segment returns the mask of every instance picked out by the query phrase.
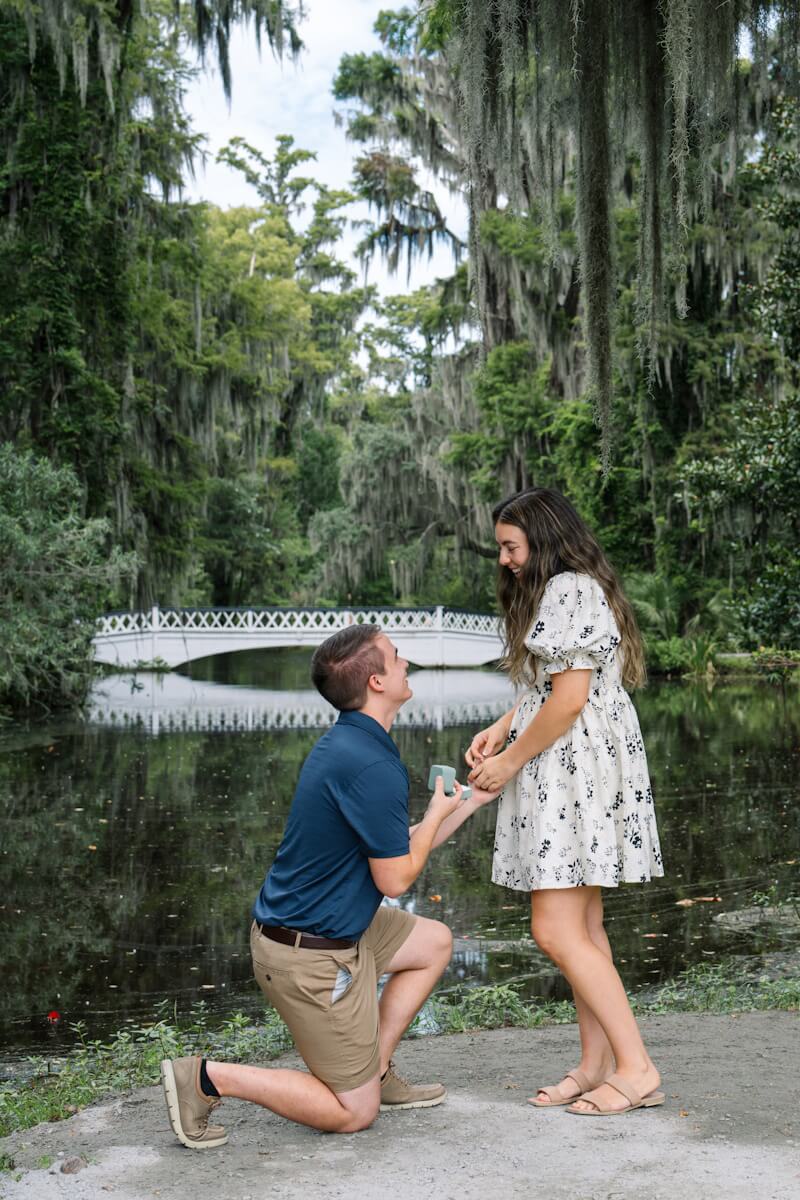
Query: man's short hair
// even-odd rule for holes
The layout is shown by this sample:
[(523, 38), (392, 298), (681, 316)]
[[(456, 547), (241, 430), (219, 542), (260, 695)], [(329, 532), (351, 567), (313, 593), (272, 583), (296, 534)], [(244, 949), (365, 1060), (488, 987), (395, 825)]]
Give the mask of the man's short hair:
[(353, 624), (329, 637), (314, 652), (311, 665), (312, 681), (321, 695), (339, 711), (357, 710), (365, 703), (369, 678), (374, 674), (383, 675), (386, 669), (385, 654), (375, 641), (383, 631), (372, 623)]

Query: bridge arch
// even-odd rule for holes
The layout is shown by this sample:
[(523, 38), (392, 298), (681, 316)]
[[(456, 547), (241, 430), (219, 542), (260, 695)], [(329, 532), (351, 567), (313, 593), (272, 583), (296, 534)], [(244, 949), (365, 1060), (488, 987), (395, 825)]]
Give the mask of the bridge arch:
[(427, 608), (362, 608), (354, 609), (259, 607), (249, 608), (162, 608), (155, 606), (144, 612), (115, 612), (99, 618), (93, 642), (95, 658), (99, 663), (128, 668), (161, 662), (170, 668), (212, 655), (254, 649), (317, 645), (334, 632), (355, 623), (369, 622), (378, 625), (396, 644), (402, 656), (420, 667), (457, 667), (480, 666), (498, 659), (502, 653), (502, 643), (497, 616), (436, 606)]

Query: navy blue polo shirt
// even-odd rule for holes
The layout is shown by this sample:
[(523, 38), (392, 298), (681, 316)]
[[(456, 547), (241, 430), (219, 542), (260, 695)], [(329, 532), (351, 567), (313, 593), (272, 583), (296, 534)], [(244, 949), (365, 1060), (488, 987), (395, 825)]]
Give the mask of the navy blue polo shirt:
[(368, 927), (383, 898), (371, 877), (368, 858), (400, 857), (409, 853), (408, 774), (393, 740), (377, 721), (359, 711), (342, 712), (334, 726), (317, 742), (302, 767), (281, 845), (254, 905), (253, 916), (259, 923), (281, 926), (326, 937), (357, 940)]

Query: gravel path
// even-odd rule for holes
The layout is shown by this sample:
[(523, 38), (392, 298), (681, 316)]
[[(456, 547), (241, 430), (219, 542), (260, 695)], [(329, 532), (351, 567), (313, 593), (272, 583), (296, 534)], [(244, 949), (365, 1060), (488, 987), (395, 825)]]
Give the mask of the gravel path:
[[(576, 1058), (575, 1026), (485, 1032), (404, 1042), (397, 1056), (399, 1070), (416, 1080), (442, 1079), (450, 1089), (447, 1101), (437, 1109), (381, 1115), (370, 1130), (348, 1136), (320, 1135), (237, 1101), (226, 1101), (221, 1116), (231, 1135), (227, 1147), (201, 1153), (184, 1150), (171, 1136), (159, 1089), (151, 1087), (91, 1108), (63, 1122), (43, 1125), (6, 1139), (0, 1149), (15, 1158), (16, 1171), (0, 1176), (2, 1200), (151, 1200), (254, 1200), (274, 1196), (295, 1200), (495, 1200), (677, 1200), (799, 1200), (800, 1191), (800, 1019), (797, 1013), (771, 1012), (735, 1016), (671, 1015), (643, 1020), (646, 1039), (665, 1081), (666, 1107), (605, 1120), (576, 1118), (562, 1111), (542, 1112), (523, 1103), (537, 1083), (553, 1082)], [(73, 1156), (87, 1161), (75, 1174), (63, 1174), (60, 1166)], [(37, 1167), (45, 1155), (55, 1160), (50, 1167)]]

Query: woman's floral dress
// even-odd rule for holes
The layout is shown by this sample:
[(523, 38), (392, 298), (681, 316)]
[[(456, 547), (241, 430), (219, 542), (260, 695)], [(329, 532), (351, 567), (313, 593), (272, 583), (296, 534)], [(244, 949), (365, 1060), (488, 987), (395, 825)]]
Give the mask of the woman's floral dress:
[(513, 741), (533, 719), (552, 689), (550, 675), (571, 669), (592, 669), (589, 697), (578, 718), (565, 734), (525, 765), (506, 786), (499, 800), (492, 878), (499, 885), (523, 891), (591, 885), (613, 887), (622, 882), (643, 882), (664, 874), (646, 757), (636, 710), (621, 681), (618, 626), (600, 584), (592, 576), (569, 571), (550, 578), (526, 644), (535, 657), (535, 673), (530, 689), (521, 696), (510, 727), (509, 741)]

